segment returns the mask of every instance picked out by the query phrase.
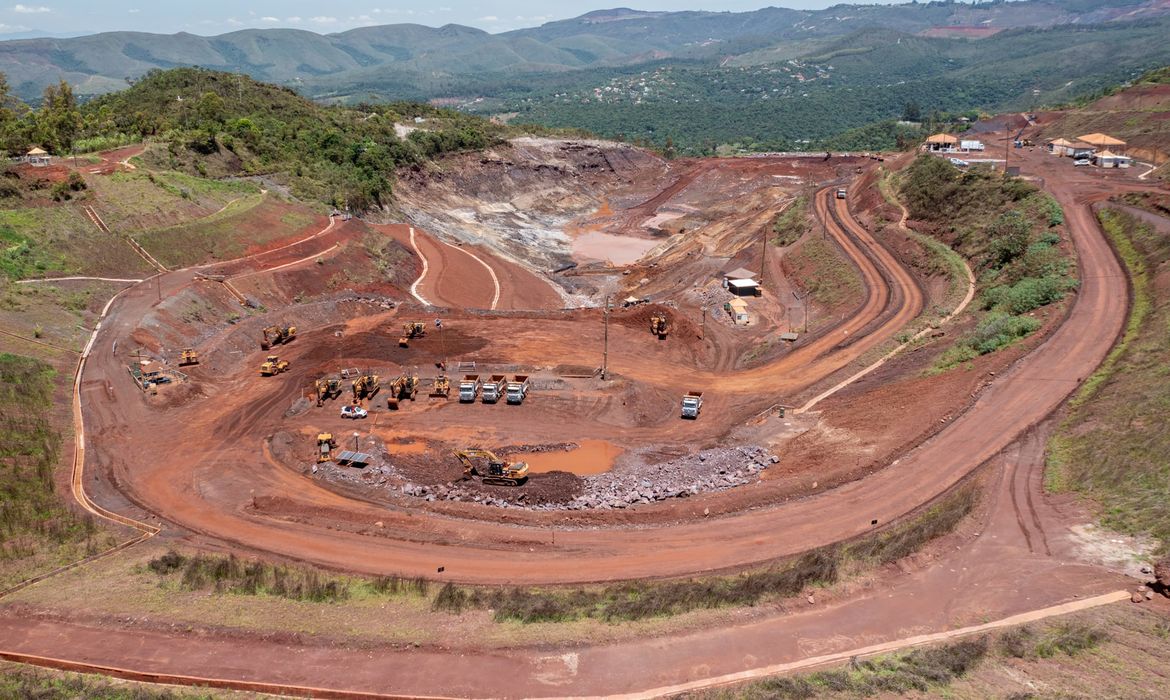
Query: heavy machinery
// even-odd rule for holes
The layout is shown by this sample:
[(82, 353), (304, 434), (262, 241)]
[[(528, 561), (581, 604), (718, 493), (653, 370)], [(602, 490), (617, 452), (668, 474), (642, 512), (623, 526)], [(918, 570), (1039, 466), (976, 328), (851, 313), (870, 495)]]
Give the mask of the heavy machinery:
[(408, 347), (410, 340), (424, 337), (426, 334), (426, 326), (424, 322), (420, 321), (409, 322), (404, 324), (403, 336), (399, 340), (399, 347)]
[(429, 395), (430, 397), (448, 399), (451, 387), (449, 377), (444, 374), (439, 374), (433, 381), (432, 389)]
[(353, 399), (355, 404), (364, 399), (373, 397), (379, 391), (380, 387), (379, 379), (378, 375), (368, 374), (364, 374), (353, 381), (352, 385)]
[(315, 383), (316, 406), (321, 407), (327, 399), (334, 399), (341, 395), (341, 383), (340, 379), (330, 377), (317, 379)]
[(459, 385), (459, 401), (465, 403), (475, 401), (481, 387), (481, 382), (479, 374), (466, 374)]
[(295, 326), (270, 326), (262, 330), (263, 336), (261, 344), (262, 350), (268, 350), (271, 346), (290, 342), (295, 336), (297, 330)]
[(198, 354), (194, 349), (186, 348), (181, 351), (181, 355), (179, 363), (179, 366), (183, 366), (198, 365), (200, 361)]
[(404, 372), (389, 385), (389, 394), (387, 400), (387, 406), (391, 409), (398, 409), (399, 401), (407, 399), (415, 400), (420, 382), (419, 377), (415, 374)]
[(497, 403), (504, 394), (507, 383), (507, 376), (502, 374), (493, 374), (482, 384), (482, 403)]
[(701, 411), (703, 400), (703, 392), (699, 391), (689, 391), (683, 398), (681, 404), (681, 417), (686, 418), (697, 419)]
[(285, 360), (280, 360), (277, 355), (268, 355), (265, 362), (260, 365), (260, 376), (272, 376), (287, 371), (289, 367), (289, 361)]
[(668, 318), (665, 314), (652, 316), (650, 320), (650, 329), (652, 334), (657, 335), (660, 340), (665, 339), (669, 332), (669, 323)]
[(320, 433), (317, 437), (317, 463), (329, 462), (332, 458), (332, 450), (338, 446), (336, 441), (331, 433)]
[(463, 465), (465, 478), (479, 476), (484, 484), (510, 486), (519, 486), (527, 480), (529, 468), (527, 464), (522, 462), (509, 462), (498, 457), (491, 451), (479, 448), (472, 448), (458, 451), (454, 453)]
[(529, 379), (528, 375), (514, 375), (512, 380), (507, 384), (507, 403), (515, 405), (522, 404), (527, 395), (529, 388)]

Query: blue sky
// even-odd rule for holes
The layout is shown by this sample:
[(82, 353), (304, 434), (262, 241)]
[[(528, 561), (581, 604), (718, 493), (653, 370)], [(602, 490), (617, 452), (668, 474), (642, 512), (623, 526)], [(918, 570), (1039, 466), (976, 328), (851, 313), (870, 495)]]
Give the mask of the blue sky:
[(127, 30), (172, 33), (182, 31), (205, 35), (218, 34), (248, 27), (292, 27), (326, 34), (362, 26), (408, 22), (437, 26), (453, 22), (496, 32), (537, 25), (549, 21), (573, 17), (595, 9), (623, 6), (646, 10), (750, 10), (771, 4), (804, 9), (830, 6), (839, 0), (792, 0), (770, 3), (765, 0), (611, 0), (548, 2), (537, 0), (503, 0), (496, 2), (477, 2), (473, 0), (282, 0), (33, 0), (24, 3), (0, 5), (0, 35), (35, 30), (66, 34)]

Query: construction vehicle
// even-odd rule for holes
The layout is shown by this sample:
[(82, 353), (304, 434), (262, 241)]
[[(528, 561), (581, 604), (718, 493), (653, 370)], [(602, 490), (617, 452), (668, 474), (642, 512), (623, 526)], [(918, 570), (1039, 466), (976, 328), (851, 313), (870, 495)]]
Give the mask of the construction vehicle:
[(387, 400), (387, 406), (391, 409), (397, 409), (400, 400), (410, 399), (415, 401), (420, 381), (418, 376), (414, 374), (404, 372), (389, 385), (389, 394)]
[(432, 390), (428, 396), (435, 398), (441, 398), (445, 399), (449, 398), (450, 388), (450, 381), (447, 375), (441, 374), (433, 380)]
[(700, 414), (703, 402), (703, 392), (699, 391), (690, 391), (682, 398), (681, 413), (681, 417), (686, 418), (697, 419)]
[(842, 187), (836, 190), (836, 199), (847, 199), (847, 189)]
[(507, 376), (502, 374), (493, 374), (482, 386), (482, 403), (497, 403), (504, 394), (506, 389), (507, 381)]
[(341, 395), (341, 383), (340, 379), (334, 378), (322, 378), (315, 381), (316, 406), (321, 407), (327, 399), (334, 399)]
[(280, 360), (277, 355), (268, 355), (265, 362), (260, 367), (260, 376), (272, 376), (287, 371), (290, 363), (286, 360)]
[(507, 403), (515, 405), (522, 404), (527, 395), (529, 388), (529, 379), (528, 375), (514, 375), (512, 381), (507, 384)]
[(353, 400), (355, 404), (364, 399), (373, 397), (380, 389), (379, 379), (378, 375), (366, 374), (355, 379), (352, 384)]
[(651, 317), (650, 322), (650, 329), (652, 334), (657, 335), (660, 340), (664, 340), (667, 336), (669, 332), (669, 323), (666, 315), (656, 315)]
[(459, 398), (460, 402), (474, 402), (478, 394), (481, 387), (481, 382), (478, 374), (469, 374), (465, 375), (459, 386)]
[(317, 463), (329, 462), (332, 458), (332, 450), (338, 446), (336, 441), (331, 433), (320, 433), (317, 437)]
[(408, 347), (410, 340), (424, 337), (426, 333), (426, 326), (424, 322), (420, 321), (415, 321), (404, 324), (403, 336), (399, 338), (399, 347)]
[(194, 349), (186, 348), (181, 351), (181, 355), (179, 365), (180, 366), (198, 365), (200, 362), (198, 354)]
[(261, 349), (267, 350), (274, 345), (290, 342), (295, 336), (297, 330), (295, 326), (270, 326), (262, 330), (263, 335), (263, 339), (261, 343)]
[(464, 478), (479, 476), (485, 485), (519, 486), (527, 480), (529, 468), (527, 464), (522, 462), (509, 462), (498, 457), (491, 451), (479, 448), (473, 448), (454, 452), (464, 467)]

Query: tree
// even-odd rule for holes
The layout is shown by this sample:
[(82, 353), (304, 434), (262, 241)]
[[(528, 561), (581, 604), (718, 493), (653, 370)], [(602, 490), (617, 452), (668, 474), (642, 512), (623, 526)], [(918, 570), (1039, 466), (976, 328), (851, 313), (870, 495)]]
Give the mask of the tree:
[(42, 106), (36, 116), (38, 137), (50, 150), (60, 154), (67, 152), (71, 149), (75, 138), (83, 124), (71, 86), (62, 79), (59, 84), (46, 87), (43, 96)]
[(921, 109), (917, 102), (913, 101), (909, 101), (904, 104), (902, 119), (904, 121), (917, 122), (921, 121)]

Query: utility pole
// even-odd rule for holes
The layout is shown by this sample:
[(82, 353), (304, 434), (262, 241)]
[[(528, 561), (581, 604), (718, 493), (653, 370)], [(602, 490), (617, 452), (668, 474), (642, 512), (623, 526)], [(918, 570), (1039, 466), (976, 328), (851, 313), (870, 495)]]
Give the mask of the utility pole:
[(705, 303), (702, 306), (702, 311), (701, 332), (700, 339), (705, 339), (705, 327), (707, 315), (707, 307)]
[(766, 260), (768, 243), (769, 231), (770, 227), (766, 224), (762, 229), (762, 251), (760, 277), (759, 282), (761, 287), (763, 286), (765, 277), (766, 267)]
[(1005, 116), (1004, 126), (1005, 128), (1005, 151), (1004, 174), (1006, 178), (1008, 170), (1008, 160), (1010, 156), (1010, 151), (1012, 142), (1009, 117)]
[(607, 374), (608, 352), (608, 335), (609, 303), (609, 296), (607, 294), (604, 301), (603, 317), (604, 329), (603, 362), (601, 372), (601, 378), (605, 381)]

